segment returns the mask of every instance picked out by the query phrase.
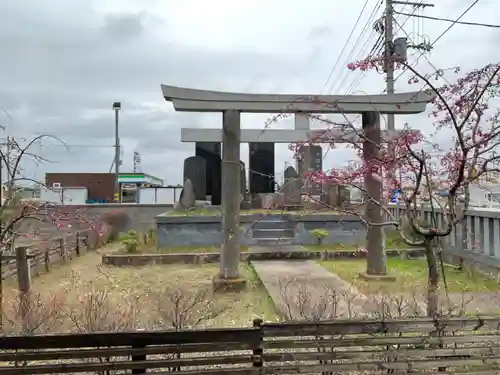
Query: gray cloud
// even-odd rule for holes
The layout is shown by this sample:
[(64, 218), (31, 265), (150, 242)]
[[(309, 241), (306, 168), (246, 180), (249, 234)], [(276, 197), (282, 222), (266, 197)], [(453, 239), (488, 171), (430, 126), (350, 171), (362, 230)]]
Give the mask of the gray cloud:
[[(68, 150), (47, 140), (38, 151), (56, 162), (36, 167), (27, 163), (29, 174), (41, 178), (46, 171), (108, 171), (113, 157), (114, 116), (111, 106), (114, 101), (121, 100), (123, 108), (120, 114), (120, 135), (123, 147), (124, 169), (131, 169), (133, 151), (142, 153), (143, 170), (175, 183), (180, 182), (182, 159), (193, 153), (194, 145), (180, 143), (180, 128), (185, 127), (220, 127), (220, 114), (177, 113), (161, 98), (160, 83), (217, 90), (258, 92), (317, 93), (325, 85), (325, 94), (333, 90), (339, 94), (350, 92), (380, 93), (384, 87), (383, 77), (376, 73), (347, 72), (345, 62), (365, 57), (378, 37), (369, 24), (355, 51), (346, 59), (361, 30), (357, 28), (347, 50), (329, 80), (325, 82), (347, 38), (363, 4), (362, 0), (342, 3), (318, 0), (306, 5), (276, 0), (271, 4), (262, 0), (246, 3), (224, 1), (209, 6), (201, 0), (188, 0), (176, 3), (148, 0), (71, 1), (57, 0), (2, 0), (0, 4), (0, 44), (3, 48), (0, 74), (0, 106), (8, 115), (0, 111), (0, 124), (7, 126), (9, 135), (29, 137), (35, 134), (54, 134), (73, 146)], [(458, 25), (437, 44), (430, 57), (435, 66), (442, 68), (458, 65), (469, 67), (486, 63), (497, 56), (491, 45), (498, 37), (498, 32)], [(438, 3), (428, 14), (450, 17), (450, 10), (458, 16), (469, 4), (449, 0)], [(488, 1), (485, 6), (477, 6), (467, 18), (491, 23), (500, 5)], [(398, 127), (407, 122), (426, 131), (433, 129), (430, 120), (424, 115), (397, 117)], [(328, 166), (355, 157), (349, 150), (341, 149), (328, 153), (324, 164)], [(248, 128), (263, 128), (268, 115), (243, 115), (242, 126)], [(426, 20), (423, 33), (431, 40), (437, 37), (448, 25)], [(286, 145), (278, 145), (276, 167), (279, 172), (286, 161), (293, 162)], [(398, 91), (419, 90), (406, 83), (408, 75), (404, 75), (396, 84)], [(289, 118), (271, 126), (281, 128), (293, 127), (293, 120)], [(419, 62), (419, 70), (432, 72), (432, 68), (422, 57)], [(377, 2), (371, 1), (360, 26), (368, 20), (368, 14)], [(410, 35), (417, 36), (410, 20), (405, 28)], [(247, 146), (242, 146), (242, 160), (247, 161)]]

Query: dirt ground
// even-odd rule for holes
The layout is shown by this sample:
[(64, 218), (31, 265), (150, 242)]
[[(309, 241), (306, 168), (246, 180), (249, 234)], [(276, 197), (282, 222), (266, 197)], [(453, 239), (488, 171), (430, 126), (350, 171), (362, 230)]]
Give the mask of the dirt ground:
[[(43, 274), (32, 279), (32, 314), (38, 321), (32, 323), (33, 330), (46, 332), (112, 330), (128, 328), (144, 328), (149, 329), (220, 326), (251, 326), (253, 319), (259, 316), (271, 322), (277, 319), (272, 303), (250, 267), (242, 264), (241, 271), (248, 281), (245, 292), (212, 294), (211, 281), (218, 271), (218, 264), (193, 265), (161, 265), (142, 267), (108, 267), (100, 265), (102, 253), (117, 251), (116, 246), (111, 245), (97, 251), (88, 253), (64, 266), (55, 268), (49, 274)], [(4, 320), (14, 319), (19, 305), (16, 299), (17, 291), (14, 280), (8, 280), (4, 285)]]

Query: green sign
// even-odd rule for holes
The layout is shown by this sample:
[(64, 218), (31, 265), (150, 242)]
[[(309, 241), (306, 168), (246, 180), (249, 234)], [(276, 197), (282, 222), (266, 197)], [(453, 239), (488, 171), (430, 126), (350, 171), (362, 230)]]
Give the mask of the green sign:
[(137, 174), (138, 175), (132, 174), (133, 175), (124, 174), (120, 174), (119, 177), (119, 179), (125, 179), (144, 180), (146, 179), (145, 175), (141, 175)]

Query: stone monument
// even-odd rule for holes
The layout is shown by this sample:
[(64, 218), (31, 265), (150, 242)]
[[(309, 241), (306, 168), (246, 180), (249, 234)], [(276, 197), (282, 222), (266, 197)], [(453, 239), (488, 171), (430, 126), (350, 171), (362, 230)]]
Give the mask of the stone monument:
[(207, 196), (210, 196), (212, 206), (219, 206), (221, 203), (221, 142), (195, 142), (195, 155), (202, 158), (206, 161), (206, 192)]
[(193, 207), (194, 207), (196, 203), (196, 199), (194, 189), (192, 184), (190, 180), (186, 179), (180, 194), (179, 201), (174, 205), (174, 209), (181, 210), (188, 210)]
[[(298, 173), (300, 178), (304, 178), (304, 174), (306, 174), (309, 172), (318, 172), (322, 171), (322, 163), (323, 159), (322, 150), (321, 146), (317, 145), (307, 145), (301, 147), (300, 154), (300, 158), (298, 161)], [(313, 195), (320, 195), (322, 189), (321, 184), (313, 181), (304, 181), (303, 186), (307, 187), (307, 192)]]
[(327, 183), (324, 185), (325, 191), (325, 202), (329, 207), (333, 208), (337, 208), (340, 206), (339, 197), (339, 185), (335, 183)]
[(340, 208), (345, 208), (349, 206), (350, 204), (350, 190), (347, 186), (341, 185), (339, 187), (339, 202)]
[(301, 182), (299, 176), (297, 172), (293, 166), (288, 166), (284, 172), (284, 184), (280, 191), (284, 194), (284, 206), (290, 208), (296, 208), (302, 205), (301, 186)]
[(192, 184), (196, 200), (206, 200), (206, 184), (207, 180), (206, 175), (207, 170), (206, 165), (206, 161), (204, 158), (197, 156), (192, 156), (184, 159), (184, 181), (189, 180)]

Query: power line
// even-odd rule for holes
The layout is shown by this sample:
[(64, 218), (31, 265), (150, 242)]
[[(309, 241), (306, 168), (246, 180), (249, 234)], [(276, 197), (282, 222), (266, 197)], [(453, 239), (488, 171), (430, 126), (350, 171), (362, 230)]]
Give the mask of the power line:
[(57, 144), (55, 145), (42, 145), (43, 147), (48, 148), (56, 147), (73, 148), (113, 148), (116, 146), (112, 145), (102, 145), (82, 144)]
[[(411, 19), (418, 9), (418, 6), (414, 6), (412, 12), (400, 26), (400, 29), (396, 30), (395, 33), (396, 34), (405, 26), (407, 22)], [(404, 11), (407, 5), (409, 4), (405, 4), (401, 11)], [(425, 0), (421, 0), (420, 4), (418, 5), (423, 5), (424, 1)], [(398, 12), (393, 12), (396, 13)], [(397, 13), (400, 14), (402, 13)]]
[(446, 29), (444, 30), (442, 34), (435, 39), (435, 41), (429, 46), (431, 47), (445, 35), (456, 23), (460, 21), (460, 19), (464, 17), (479, 1), (480, 0), (475, 0), (456, 20)]
[[(373, 9), (359, 36), (358, 36), (357, 40), (346, 59), (343, 64), (343, 67), (339, 76), (344, 78), (338, 80), (339, 82), (338, 84), (334, 81), (330, 87), (329, 91), (331, 94), (335, 87), (341, 88), (349, 74), (349, 70), (346, 69), (346, 65), (352, 58), (354, 52), (358, 46), (361, 40), (364, 39), (364, 35), (366, 34), (368, 25), (371, 23), (374, 17), (381, 6), (380, 1)], [(363, 53), (371, 39), (374, 34), (374, 30), (372, 28), (372, 33), (368, 34), (368, 38), (365, 42), (361, 49), (360, 53)], [(344, 74), (347, 70), (347, 72), (344, 76)]]
[[(358, 73), (349, 86), (346, 92), (346, 96), (352, 93), (359, 85), (361, 81), (365, 76), (367, 71), (363, 71)], [(380, 49), (381, 49), (383, 45), (382, 40), (383, 42), (383, 37), (381, 34), (378, 39), (374, 45), (373, 46), (367, 58), (369, 58), (380, 53)], [(360, 55), (364, 55), (364, 51), (362, 51)]]
[(356, 28), (366, 8), (369, 1), (370, 0), (366, 0), (362, 9), (350, 33), (348, 38), (343, 47), (337, 59), (326, 80), (321, 90), (321, 94), (323, 92), (337, 67), (346, 48), (353, 35)]
[[(448, 27), (430, 44), (429, 48), (432, 48), (451, 28), (475, 6), (479, 1), (480, 0), (475, 0), (455, 21), (454, 23), (453, 23)], [(415, 64), (418, 64), (419, 59), (424, 55), (426, 51), (422, 51), (415, 61)], [(401, 77), (406, 71), (408, 69), (404, 69), (396, 78), (395, 81)]]
[[(372, 56), (380, 54), (382, 50), (385, 45), (384, 40), (384, 33), (380, 33), (379, 37), (374, 45), (367, 58), (369, 59)], [(355, 91), (355, 89), (360, 85), (361, 81), (365, 76), (367, 72), (363, 71), (356, 76), (347, 90), (346, 94), (350, 94)], [(406, 19), (400, 27), (396, 32), (396, 33), (401, 30), (411, 17), (407, 17)], [(419, 7), (415, 6), (413, 8), (412, 14), (415, 13), (418, 8)], [(405, 4), (402, 9), (403, 10), (410, 4)], [(424, 0), (421, 0), (420, 6), (423, 4)], [(396, 21), (396, 17), (392, 18)]]
[[(413, 15), (413, 17), (427, 19), (438, 21), (451, 22), (455, 24), (467, 25), (472, 26), (479, 26), (493, 28), (500, 28), (500, 25), (494, 24), (489, 24), (473, 22), (459, 21), (458, 21), (451, 19), (436, 17), (427, 16), (421, 15)], [(409, 14), (400, 12), (393, 12), (396, 14), (407, 16), (409, 16)]]
[[(425, 54), (421, 55), (425, 58), (428, 63), (435, 71), (436, 72), (441, 71), (441, 69), (438, 69), (430, 60)], [(402, 28), (401, 29), (407, 37), (410, 42), (410, 43), (415, 44), (414, 42), (408, 33)], [(442, 78), (449, 84), (450, 84), (450, 82), (446, 80), (447, 79), (443, 76)], [(394, 20), (397, 26), (398, 22), (394, 19)]]

